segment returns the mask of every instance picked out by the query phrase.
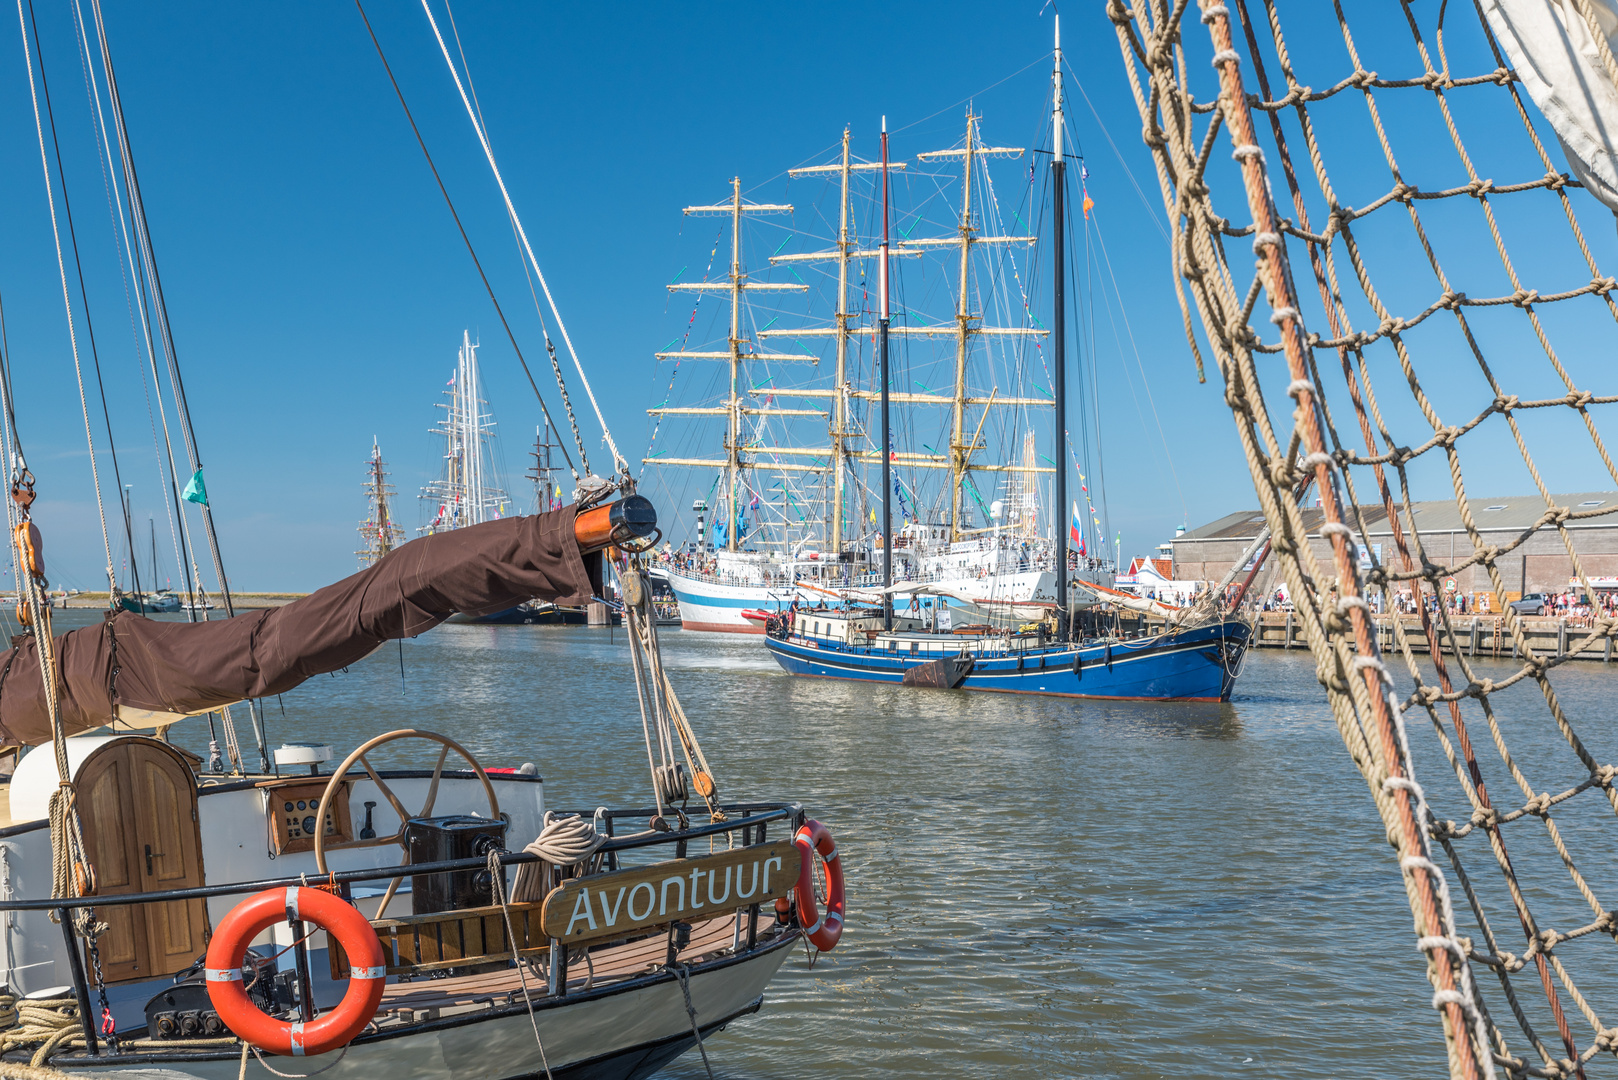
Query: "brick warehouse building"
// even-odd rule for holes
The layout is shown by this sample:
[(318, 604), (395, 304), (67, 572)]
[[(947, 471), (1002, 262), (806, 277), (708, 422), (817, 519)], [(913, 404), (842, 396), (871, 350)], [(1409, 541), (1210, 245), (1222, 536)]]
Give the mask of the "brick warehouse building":
[[(1261, 511), (1253, 510), (1229, 515), (1180, 535), (1172, 541), (1175, 579), (1218, 582), (1256, 538), (1265, 523)], [(1496, 561), (1511, 601), (1525, 592), (1561, 592), (1571, 588), (1572, 560), (1556, 529), (1542, 529), (1520, 547)], [(1618, 512), (1608, 516), (1568, 521), (1566, 526), (1584, 570), (1598, 588), (1618, 588)], [(1543, 498), (1534, 495), (1470, 499), (1473, 521), (1487, 543), (1506, 547), (1535, 525), (1547, 509)], [(1414, 519), (1429, 559), (1443, 566), (1468, 559), (1474, 549), (1453, 501), (1414, 502)], [(1360, 507), (1372, 551), (1361, 553), (1362, 566), (1371, 555), (1385, 565), (1397, 556), (1384, 508), (1379, 505)], [(1557, 505), (1579, 511), (1618, 509), (1618, 492), (1552, 495)], [(1474, 565), (1455, 576), (1455, 591), (1475, 596), (1493, 591), (1484, 567)], [(1331, 549), (1316, 530), (1324, 517), (1319, 509), (1305, 508), (1303, 518), (1316, 559), (1329, 566)], [(1400, 513), (1408, 537), (1409, 517)]]

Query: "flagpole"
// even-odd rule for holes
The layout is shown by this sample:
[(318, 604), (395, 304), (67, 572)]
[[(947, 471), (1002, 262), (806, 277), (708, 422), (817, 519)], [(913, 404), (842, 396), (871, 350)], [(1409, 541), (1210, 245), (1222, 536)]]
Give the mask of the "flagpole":
[(888, 140), (885, 115), (882, 121), (881, 143), (883, 218), (883, 236), (880, 252), (879, 270), (880, 280), (880, 311), (878, 334), (881, 446), (883, 569), (883, 607), (884, 629), (891, 630), (893, 625), (892, 568), (893, 534), (890, 502), (892, 491), (891, 466), (889, 378), (889, 205)]

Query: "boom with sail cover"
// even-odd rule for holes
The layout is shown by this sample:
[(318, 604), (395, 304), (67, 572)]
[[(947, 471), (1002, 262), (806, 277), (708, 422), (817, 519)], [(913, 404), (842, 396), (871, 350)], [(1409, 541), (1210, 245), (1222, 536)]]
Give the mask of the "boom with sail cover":
[[(313, 676), (337, 670), (362, 659), (386, 641), (421, 634), (458, 612), (476, 615), (507, 609), (532, 598), (579, 606), (601, 592), (600, 556), (582, 554), (575, 526), (575, 505), (546, 513), (505, 519), (420, 538), (393, 550), (369, 568), (282, 607), (210, 622), (158, 622), (125, 612), (109, 613), (104, 624), (70, 631), (55, 637), (62, 725), (68, 736), (116, 721), (147, 727), (214, 710), (232, 703), (286, 692)], [(37, 745), (51, 742), (51, 729), (35, 640), (30, 638), (0, 655), (0, 742)], [(637, 513), (651, 510), (646, 500), (634, 498), (589, 512), (616, 511), (633, 535), (649, 535)]]

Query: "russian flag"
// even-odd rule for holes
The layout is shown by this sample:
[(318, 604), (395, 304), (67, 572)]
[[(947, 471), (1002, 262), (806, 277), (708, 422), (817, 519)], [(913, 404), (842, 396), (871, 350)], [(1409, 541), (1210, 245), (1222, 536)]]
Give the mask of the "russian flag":
[(1081, 528), (1081, 519), (1078, 504), (1074, 501), (1071, 512), (1070, 536), (1077, 549), (1078, 555), (1083, 556), (1087, 554)]

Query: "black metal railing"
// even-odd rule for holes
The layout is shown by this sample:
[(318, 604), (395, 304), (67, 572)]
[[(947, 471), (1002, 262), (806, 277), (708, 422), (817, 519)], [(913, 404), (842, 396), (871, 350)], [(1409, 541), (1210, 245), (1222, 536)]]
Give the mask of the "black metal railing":
[[(335, 872), (312, 882), (306, 873), (241, 882), (111, 896), (0, 901), (0, 912), (25, 911), (53, 911), (61, 923), (87, 1052), (99, 1057), (100, 1043), (90, 1004), (90, 992), (83, 958), (73, 926), (72, 913), (80, 909), (193, 900), (260, 892), (267, 889), (291, 887), (342, 886), (397, 878), (404, 874), (418, 876), (486, 869), (487, 856), (369, 869)], [(738, 803), (720, 805), (726, 820), (662, 831), (651, 829), (621, 837), (613, 835), (615, 820), (638, 818), (648, 820), (658, 816), (657, 809), (607, 810), (603, 815), (609, 836), (599, 849), (615, 868), (619, 852), (669, 845), (676, 846), (676, 857), (684, 857), (689, 841), (741, 830), (745, 843), (762, 842), (768, 822), (785, 821), (795, 830), (806, 818), (800, 803)], [(535, 863), (541, 857), (522, 851), (500, 853), (497, 858), (503, 867)], [(553, 941), (552, 964), (561, 968), (563, 989), (566, 982), (566, 948)], [(748, 949), (757, 945), (757, 905), (753, 905), (748, 931)], [(307, 979), (302, 975), (307, 959), (301, 940), (297, 949), (305, 1003), (309, 1002)], [(590, 820), (597, 811), (582, 811), (579, 815)]]

